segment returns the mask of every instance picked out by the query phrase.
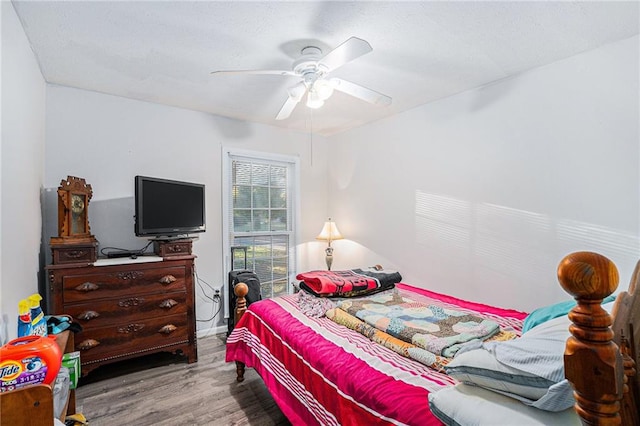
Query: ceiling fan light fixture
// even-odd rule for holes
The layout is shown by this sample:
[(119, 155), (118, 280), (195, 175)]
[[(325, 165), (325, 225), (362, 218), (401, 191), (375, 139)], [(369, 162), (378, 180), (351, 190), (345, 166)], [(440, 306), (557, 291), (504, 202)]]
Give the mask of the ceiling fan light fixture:
[(313, 86), (314, 91), (316, 92), (318, 97), (323, 101), (328, 99), (332, 95), (334, 90), (333, 85), (328, 81), (323, 79), (315, 82)]
[(319, 97), (317, 92), (316, 91), (312, 89), (313, 90), (309, 90), (306, 103), (307, 107), (314, 109), (318, 109), (324, 105), (324, 100)]

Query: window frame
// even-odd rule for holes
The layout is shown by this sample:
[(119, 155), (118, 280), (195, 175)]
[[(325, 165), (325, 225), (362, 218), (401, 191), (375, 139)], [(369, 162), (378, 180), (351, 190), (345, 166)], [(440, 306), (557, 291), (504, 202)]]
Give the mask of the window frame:
[[(287, 195), (291, 210), (290, 215), (291, 225), (288, 259), (289, 269), (287, 277), (287, 294), (293, 291), (292, 284), (295, 278), (295, 272), (298, 261), (297, 247), (299, 240), (300, 206), (300, 160), (297, 156), (223, 147), (222, 152), (222, 239), (223, 260), (223, 278), (224, 318), (228, 318), (231, 314), (229, 304), (229, 294), (228, 275), (232, 268), (231, 248), (232, 222), (232, 203), (231, 194), (233, 182), (231, 174), (233, 161), (245, 159), (249, 161), (279, 163), (287, 165), (289, 172), (287, 189), (291, 192)], [(259, 235), (265, 235), (262, 231)]]

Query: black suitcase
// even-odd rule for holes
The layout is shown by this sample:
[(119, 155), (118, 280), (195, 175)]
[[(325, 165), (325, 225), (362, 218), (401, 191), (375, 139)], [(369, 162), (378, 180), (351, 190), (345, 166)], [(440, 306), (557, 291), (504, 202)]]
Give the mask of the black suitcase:
[[(245, 256), (245, 269), (235, 270), (230, 271), (228, 279), (229, 303), (229, 310), (230, 314), (228, 320), (228, 329), (227, 336), (231, 333), (235, 325), (235, 306), (237, 297), (234, 292), (234, 288), (237, 283), (244, 282), (248, 287), (248, 293), (245, 297), (248, 306), (252, 303), (262, 299), (261, 294), (261, 286), (258, 276), (252, 271), (246, 269), (246, 250), (244, 250)], [(235, 258), (235, 252), (238, 248), (232, 246), (232, 259)]]

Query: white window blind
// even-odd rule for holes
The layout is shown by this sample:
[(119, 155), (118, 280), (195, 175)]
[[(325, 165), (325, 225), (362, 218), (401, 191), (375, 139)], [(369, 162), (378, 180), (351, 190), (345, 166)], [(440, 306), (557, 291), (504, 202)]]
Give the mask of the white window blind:
[[(226, 157), (226, 175), (223, 184), (226, 190), (223, 204), (226, 216), (224, 221), (225, 251), (229, 257), (228, 266), (234, 270), (245, 269), (244, 256), (245, 248), (247, 261), (246, 268), (256, 272), (260, 280), (262, 297), (267, 298), (289, 293), (295, 269), (295, 259), (298, 174), (297, 159), (293, 157), (279, 157), (267, 154), (228, 151)], [(234, 251), (235, 256), (231, 259), (232, 247), (243, 247), (244, 249)]]

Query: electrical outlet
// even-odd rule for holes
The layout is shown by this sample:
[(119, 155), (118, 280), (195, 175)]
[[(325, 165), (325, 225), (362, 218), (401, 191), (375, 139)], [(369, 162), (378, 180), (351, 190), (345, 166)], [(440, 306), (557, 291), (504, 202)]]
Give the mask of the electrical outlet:
[(214, 288), (214, 296), (220, 296), (220, 289), (216, 288), (215, 290)]

